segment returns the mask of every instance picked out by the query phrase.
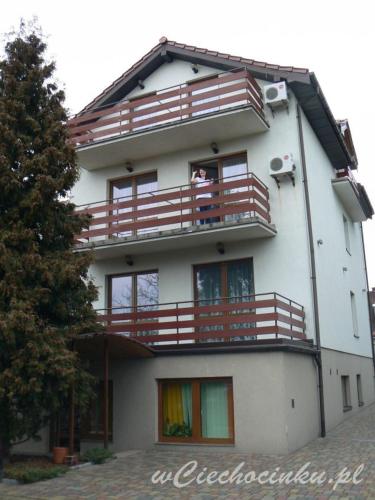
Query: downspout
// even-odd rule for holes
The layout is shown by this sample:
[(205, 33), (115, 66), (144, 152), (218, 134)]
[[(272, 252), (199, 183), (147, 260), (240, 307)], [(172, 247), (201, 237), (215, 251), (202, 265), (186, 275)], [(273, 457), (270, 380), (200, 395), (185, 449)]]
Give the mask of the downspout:
[(370, 331), (370, 338), (372, 350), (373, 363), (374, 369), (374, 376), (375, 374), (375, 355), (374, 340), (372, 334), (375, 328), (372, 309), (372, 305), (370, 302), (369, 287), (367, 269), (367, 263), (365, 247), (364, 243), (363, 230), (362, 223), (360, 223), (361, 238), (364, 261), (366, 281), (366, 289), (368, 308), (369, 317)]
[(311, 280), (313, 296), (313, 308), (316, 338), (316, 342), (317, 350), (315, 358), (317, 366), (318, 378), (319, 401), (320, 413), (320, 423), (321, 437), (325, 437), (326, 433), (325, 419), (324, 400), (321, 349), (319, 313), (316, 276), (315, 254), (312, 227), (311, 211), (306, 164), (303, 133), (300, 108), (299, 104), (297, 102), (297, 112), (298, 132), (303, 180), (307, 221), (310, 259), (311, 276)]

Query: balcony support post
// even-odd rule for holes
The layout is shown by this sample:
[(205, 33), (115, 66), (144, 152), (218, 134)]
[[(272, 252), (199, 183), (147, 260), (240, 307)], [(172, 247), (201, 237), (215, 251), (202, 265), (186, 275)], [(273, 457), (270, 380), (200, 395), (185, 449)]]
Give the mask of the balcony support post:
[(75, 391), (74, 384), (72, 384), (69, 393), (69, 402), (68, 433), (68, 441), (69, 455), (73, 456), (74, 452), (74, 448), (75, 428), (75, 416), (74, 397)]
[(109, 348), (108, 339), (106, 335), (104, 343), (104, 378), (103, 376), (104, 384), (104, 414), (103, 445), (106, 450), (108, 448), (109, 424)]

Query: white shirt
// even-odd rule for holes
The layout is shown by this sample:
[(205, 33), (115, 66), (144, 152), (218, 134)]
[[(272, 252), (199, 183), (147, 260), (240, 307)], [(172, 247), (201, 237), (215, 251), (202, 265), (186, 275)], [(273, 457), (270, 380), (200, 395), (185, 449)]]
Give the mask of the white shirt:
[[(197, 181), (196, 187), (203, 187), (211, 185), (211, 181), (198, 177), (196, 177), (196, 181)], [(203, 194), (198, 194), (196, 195), (196, 199), (207, 198), (212, 198), (212, 193), (201, 193)]]

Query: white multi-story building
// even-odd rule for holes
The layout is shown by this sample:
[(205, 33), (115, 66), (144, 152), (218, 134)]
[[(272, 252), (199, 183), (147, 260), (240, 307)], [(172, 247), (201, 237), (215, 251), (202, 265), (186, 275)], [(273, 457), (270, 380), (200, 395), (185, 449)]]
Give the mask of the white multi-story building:
[[(81, 176), (71, 196), (78, 209), (92, 214), (90, 227), (77, 237), (77, 252), (93, 251), (95, 261), (89, 271), (100, 291), (96, 305), (108, 334), (88, 335), (77, 341), (77, 349), (91, 361), (92, 371), (99, 376), (98, 399), (76, 430), (83, 450), (100, 438), (115, 451), (166, 444), (216, 444), (242, 451), (284, 453), (298, 448), (374, 401), (374, 371), (368, 303), (368, 289), (361, 223), (374, 214), (364, 188), (352, 176), (358, 165), (347, 120), (335, 121), (314, 74), (308, 70), (265, 63), (163, 40), (70, 121), (71, 140), (76, 146)], [(203, 169), (206, 173), (205, 182), (190, 179)]]

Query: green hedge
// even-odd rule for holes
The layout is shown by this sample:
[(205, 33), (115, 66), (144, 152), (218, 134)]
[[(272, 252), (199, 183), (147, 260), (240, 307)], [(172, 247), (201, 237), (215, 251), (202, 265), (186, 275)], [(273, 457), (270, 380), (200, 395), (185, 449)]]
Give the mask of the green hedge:
[(10, 479), (14, 479), (19, 481), (23, 483), (31, 483), (35, 482), (54, 478), (58, 476), (67, 472), (68, 468), (67, 466), (48, 466), (50, 467), (35, 466), (23, 464), (18, 464), (16, 465), (9, 465), (5, 467), (5, 477)]
[(96, 464), (100, 464), (104, 463), (107, 459), (115, 458), (114, 454), (110, 451), (106, 449), (102, 448), (93, 448), (85, 452), (85, 454), (81, 457), (84, 461), (88, 461), (93, 463)]

